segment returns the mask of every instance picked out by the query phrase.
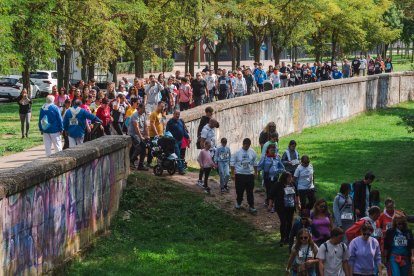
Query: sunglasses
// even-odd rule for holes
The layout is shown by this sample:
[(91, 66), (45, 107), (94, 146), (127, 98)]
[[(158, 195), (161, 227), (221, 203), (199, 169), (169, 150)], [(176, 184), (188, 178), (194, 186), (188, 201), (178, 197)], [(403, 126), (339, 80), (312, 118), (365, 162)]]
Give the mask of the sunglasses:
[(367, 233), (363, 233), (363, 236), (368, 237), (366, 236), (371, 236), (372, 233), (370, 232), (365, 232)]
[(299, 238), (302, 240), (308, 240), (308, 237), (306, 236), (304, 236)]

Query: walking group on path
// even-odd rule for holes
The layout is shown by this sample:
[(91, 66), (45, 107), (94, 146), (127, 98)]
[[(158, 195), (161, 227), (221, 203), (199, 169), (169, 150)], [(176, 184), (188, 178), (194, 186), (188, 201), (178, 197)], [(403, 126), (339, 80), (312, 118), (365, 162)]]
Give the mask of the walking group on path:
[[(217, 168), (220, 179), (220, 193), (230, 193), (230, 180), (233, 179), (236, 196), (235, 208), (241, 211), (245, 193), (247, 200), (249, 213), (256, 214), (254, 191), (256, 179), (262, 174), (262, 184), (266, 192), (266, 197), (263, 203), (270, 214), (276, 213), (280, 222), (280, 246), (288, 245), (290, 257), (287, 263), (286, 272), (293, 275), (378, 275), (383, 265), (387, 266), (389, 275), (410, 275), (414, 249), (412, 232), (406, 223), (414, 218), (394, 209), (394, 200), (385, 199), (385, 208), (381, 213), (379, 191), (370, 189), (375, 176), (368, 172), (363, 180), (351, 184), (342, 183), (330, 213), (326, 200), (317, 196), (314, 178), (314, 169), (308, 155), (299, 155), (296, 141), (290, 141), (288, 148), (279, 153), (279, 138), (275, 123), (269, 122), (260, 134), (259, 141), (261, 148), (260, 156), (251, 148), (252, 142), (249, 138), (243, 139), (240, 149), (232, 153), (227, 145), (227, 137), (221, 137), (217, 143), (216, 129), (220, 127), (219, 123), (213, 116), (213, 107), (207, 106), (197, 131), (196, 146), (200, 150), (198, 158), (200, 169), (197, 183), (206, 193), (210, 193), (209, 178), (211, 171)], [(209, 102), (246, 95), (265, 90), (265, 80), (270, 79), (273, 88), (338, 78), (338, 66), (318, 63), (313, 66), (296, 64), (287, 67), (283, 62), (280, 68), (270, 68), (266, 73), (260, 64), (256, 64), (254, 70), (247, 68), (227, 74), (225, 70), (219, 70), (219, 77), (215, 75), (213, 70), (207, 67), (193, 79), (188, 75), (181, 77), (179, 72), (165, 80), (162, 73), (156, 78), (152, 75), (146, 80), (134, 79), (133, 85), (125, 78), (119, 83), (117, 92), (114, 83), (109, 83), (105, 93), (98, 87), (93, 79), (87, 84), (81, 81), (67, 93), (64, 88), (54, 87), (40, 111), (38, 126), (43, 138), (47, 157), (52, 153), (52, 145), (56, 151), (75, 146), (104, 135), (130, 135), (133, 142), (129, 156), (133, 169), (146, 170), (154, 166), (153, 147), (164, 144), (168, 147), (166, 159), (175, 162), (179, 173), (185, 174), (185, 153), (192, 141), (185, 123), (180, 117), (180, 111)], [(18, 100), (20, 117), (22, 122), (22, 138), (27, 137), (31, 112), (31, 100), (24, 89)], [(345, 59), (341, 74), (343, 78), (364, 74), (367, 67), (369, 75), (371, 60), (367, 61), (362, 57), (349, 63)], [(374, 73), (393, 70), (390, 61), (383, 62), (378, 59), (373, 64), (380, 63), (379, 71), (374, 69)], [(167, 122), (166, 114), (173, 114)], [(167, 159), (174, 153), (174, 159)]]

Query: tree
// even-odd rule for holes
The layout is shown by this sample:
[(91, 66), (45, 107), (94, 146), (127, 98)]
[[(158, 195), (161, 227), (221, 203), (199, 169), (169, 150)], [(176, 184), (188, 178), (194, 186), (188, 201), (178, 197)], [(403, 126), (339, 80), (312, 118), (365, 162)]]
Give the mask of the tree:
[(1, 48), (0, 55), (0, 74), (5, 74), (9, 73), (11, 68), (15, 67), (19, 64), (18, 58), (15, 53), (13, 49), (13, 45), (12, 28), (15, 17), (10, 14), (11, 8), (11, 3), (6, 1), (0, 1), (0, 50)]
[(23, 86), (30, 92), (30, 71), (35, 70), (42, 64), (50, 65), (52, 60), (56, 55), (57, 42), (52, 38), (53, 18), (52, 12), (55, 5), (55, 1), (41, 0), (32, 1), (26, 0), (15, 0), (11, 2), (9, 13), (13, 18), (12, 30), (11, 35), (12, 46), (17, 58), (18, 63), (14, 64), (22, 70)]

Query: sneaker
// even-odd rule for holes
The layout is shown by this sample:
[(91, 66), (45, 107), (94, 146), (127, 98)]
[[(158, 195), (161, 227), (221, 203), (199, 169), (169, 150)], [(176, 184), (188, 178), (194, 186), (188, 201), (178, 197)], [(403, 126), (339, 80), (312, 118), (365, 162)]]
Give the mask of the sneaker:
[(257, 213), (257, 210), (255, 208), (251, 207), (249, 207), (249, 212), (253, 214)]
[(275, 209), (273, 207), (271, 210), (271, 213), (275, 213)]
[(198, 180), (197, 183), (198, 186), (203, 187), (203, 181), (202, 180)]
[(152, 169), (153, 168), (155, 167), (151, 164), (147, 164), (147, 167)]
[(185, 175), (187, 173), (184, 171), (180, 171), (179, 174), (181, 175)]
[(228, 191), (224, 188), (221, 188), (221, 193), (224, 193)]
[(229, 187), (228, 186), (224, 186), (224, 190), (227, 192), (229, 192)]
[(241, 205), (237, 203), (235, 205), (235, 209), (239, 209), (237, 210), (241, 209)]
[(205, 186), (203, 186), (205, 193), (209, 193), (208, 194), (210, 193), (210, 188)]

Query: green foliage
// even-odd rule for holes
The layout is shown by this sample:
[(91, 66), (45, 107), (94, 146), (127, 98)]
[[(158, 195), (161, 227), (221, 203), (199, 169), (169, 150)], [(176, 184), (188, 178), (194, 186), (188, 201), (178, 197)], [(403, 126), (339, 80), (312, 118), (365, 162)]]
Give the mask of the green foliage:
[[(155, 72), (171, 72), (173, 69), (175, 60), (173, 59), (162, 59), (162, 63), (160, 58), (156, 58), (156, 62), (150, 61), (144, 61), (144, 73)], [(125, 74), (133, 74), (134, 72), (134, 62), (121, 62), (117, 64), (117, 67), (118, 73)]]

